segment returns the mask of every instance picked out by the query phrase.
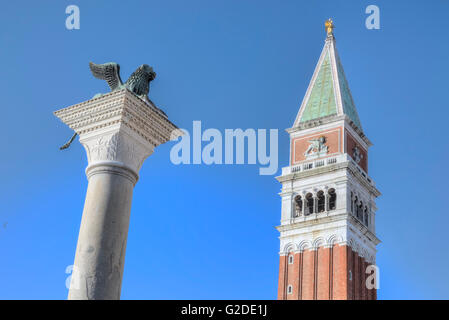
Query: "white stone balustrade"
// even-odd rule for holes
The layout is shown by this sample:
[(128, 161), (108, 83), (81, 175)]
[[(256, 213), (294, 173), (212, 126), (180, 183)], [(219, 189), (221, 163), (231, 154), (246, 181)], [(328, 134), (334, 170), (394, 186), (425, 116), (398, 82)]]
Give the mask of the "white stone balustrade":
[(351, 163), (356, 169), (371, 185), (375, 186), (375, 184), (365, 171), (347, 154), (339, 154), (341, 155), (332, 156), (322, 159), (310, 161), (304, 161), (292, 166), (284, 167), (282, 169), (282, 176), (287, 175), (292, 173), (296, 173), (308, 171), (313, 169), (325, 167), (336, 164), (343, 163)]

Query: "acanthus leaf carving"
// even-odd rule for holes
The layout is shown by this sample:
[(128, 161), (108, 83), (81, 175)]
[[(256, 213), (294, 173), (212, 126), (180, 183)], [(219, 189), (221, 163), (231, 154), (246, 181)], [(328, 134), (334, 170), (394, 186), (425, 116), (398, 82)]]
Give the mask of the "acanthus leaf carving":
[(152, 151), (146, 148), (133, 139), (127, 137), (125, 133), (117, 132), (109, 136), (103, 136), (85, 141), (83, 143), (88, 151), (88, 158), (89, 164), (96, 163), (103, 161), (115, 161), (123, 163), (126, 166), (131, 168), (135, 171), (138, 172), (146, 157), (150, 155)]

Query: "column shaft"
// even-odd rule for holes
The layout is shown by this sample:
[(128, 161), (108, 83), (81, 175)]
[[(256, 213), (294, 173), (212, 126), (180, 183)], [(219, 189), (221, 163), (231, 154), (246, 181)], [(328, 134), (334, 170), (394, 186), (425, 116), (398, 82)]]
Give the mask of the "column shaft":
[(125, 254), (132, 198), (134, 185), (137, 179), (129, 170), (112, 166), (99, 166), (86, 170), (89, 181), (76, 251), (73, 275), (68, 299), (120, 299), (121, 283), (123, 275)]

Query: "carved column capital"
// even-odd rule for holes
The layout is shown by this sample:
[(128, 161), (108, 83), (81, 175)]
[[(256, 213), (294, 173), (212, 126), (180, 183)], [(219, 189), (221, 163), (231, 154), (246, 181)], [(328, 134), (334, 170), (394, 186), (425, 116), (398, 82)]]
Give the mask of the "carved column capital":
[(141, 99), (128, 90), (124, 89), (105, 94), (82, 103), (56, 111), (55, 115), (76, 132), (80, 138), (80, 142), (86, 150), (88, 165), (86, 172), (88, 178), (95, 173), (102, 172), (107, 166), (112, 173), (125, 174), (131, 179), (137, 181), (139, 171), (145, 159), (152, 154), (155, 147), (182, 134), (180, 130), (168, 120), (167, 116), (162, 111), (152, 104)]
[(101, 166), (110, 166), (129, 170), (137, 177), (144, 160), (150, 155), (152, 154), (154, 147), (147, 143), (143, 143), (131, 135), (127, 134), (124, 130), (119, 129), (113, 132), (104, 133), (94, 137), (81, 137), (80, 142), (84, 147), (86, 151), (88, 162), (88, 166), (86, 170), (88, 177), (96, 171), (95, 169)]

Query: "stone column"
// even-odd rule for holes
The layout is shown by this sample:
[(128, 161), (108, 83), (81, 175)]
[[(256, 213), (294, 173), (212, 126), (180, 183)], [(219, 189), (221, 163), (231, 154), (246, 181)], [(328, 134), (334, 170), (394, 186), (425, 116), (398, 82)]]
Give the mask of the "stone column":
[(165, 114), (151, 103), (145, 102), (126, 89), (107, 94), (55, 112), (55, 115), (76, 132), (80, 138), (80, 142), (86, 150), (88, 163), (86, 170), (88, 185), (75, 257), (74, 265), (68, 299), (116, 299), (120, 298), (133, 189), (138, 179), (139, 170), (146, 158), (151, 155), (155, 147), (179, 135), (180, 131), (170, 122)]
[(290, 212), (291, 210), (290, 218), (293, 219), (297, 217), (296, 206), (297, 208), (296, 203), (296, 195), (294, 194), (292, 194), (291, 199), (291, 208)]
[(303, 206), (302, 204), (302, 214), (304, 218), (306, 214), (306, 210), (305, 212), (307, 203), (306, 195), (304, 192), (302, 195)]
[(314, 192), (313, 197), (313, 213), (318, 213), (318, 199), (317, 194), (318, 193)]
[(325, 210), (326, 214), (329, 210), (329, 189), (326, 185), (324, 188), (325, 204), (324, 212)]

